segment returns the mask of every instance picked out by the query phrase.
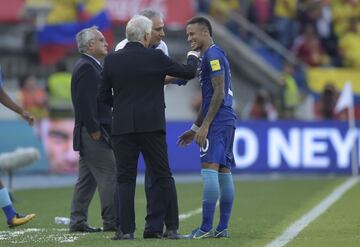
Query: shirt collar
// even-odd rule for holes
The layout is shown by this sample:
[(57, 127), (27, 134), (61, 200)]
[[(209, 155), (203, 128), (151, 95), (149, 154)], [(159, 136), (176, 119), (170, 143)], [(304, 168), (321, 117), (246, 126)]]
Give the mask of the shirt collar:
[(100, 67), (101, 65), (101, 63), (94, 57), (86, 53), (82, 53), (85, 55), (91, 58), (96, 61), (96, 62)]

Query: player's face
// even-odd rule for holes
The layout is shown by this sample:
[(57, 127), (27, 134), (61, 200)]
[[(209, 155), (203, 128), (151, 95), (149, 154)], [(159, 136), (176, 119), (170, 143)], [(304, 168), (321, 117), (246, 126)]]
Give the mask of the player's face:
[(187, 37), (187, 41), (190, 42), (191, 48), (193, 50), (202, 50), (204, 46), (204, 41), (206, 37), (205, 35), (204, 28), (199, 25), (196, 22), (195, 24), (191, 24), (187, 25), (186, 30)]
[(107, 46), (108, 48), (108, 45), (105, 39), (105, 38), (101, 32), (97, 30), (95, 30), (95, 37), (94, 41), (89, 44), (89, 50), (94, 54), (89, 54), (91, 55), (95, 56), (94, 57), (99, 59), (104, 57), (107, 55), (108, 51)]
[(150, 46), (159, 44), (161, 40), (165, 37), (164, 26), (163, 19), (158, 16), (156, 16), (152, 18), (152, 28)]

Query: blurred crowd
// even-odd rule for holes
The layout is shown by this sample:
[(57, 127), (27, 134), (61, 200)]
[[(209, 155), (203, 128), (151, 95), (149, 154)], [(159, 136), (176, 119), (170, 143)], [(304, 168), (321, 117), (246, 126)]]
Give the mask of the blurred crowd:
[(299, 58), (310, 66), (343, 66), (357, 68), (360, 66), (360, 56), (357, 54), (360, 49), (355, 49), (360, 40), (360, 34), (358, 30), (360, 17), (360, 0), (244, 0), (199, 0), (198, 11), (210, 14), (227, 27), (235, 34), (245, 40), (250, 39), (247, 35), (236, 23), (230, 16), (231, 11), (239, 14), (246, 18), (275, 39), (285, 47), (290, 50)]
[[(360, 17), (360, 0), (354, 0), (221, 0), (199, 0), (198, 11), (209, 14), (225, 26), (234, 34), (251, 46), (259, 45), (234, 19), (232, 14), (238, 14), (244, 17), (268, 34), (296, 56), (300, 60), (310, 67), (343, 67), (353, 69), (359, 68), (360, 62), (360, 50), (356, 48), (360, 43), (360, 34), (358, 30)], [(275, 97), (264, 89), (259, 89), (252, 101), (248, 103), (241, 114), (244, 119), (266, 119), (270, 120), (283, 119), (293, 119), (299, 117), (298, 111), (302, 104), (308, 104), (308, 95), (299, 88), (299, 84), (294, 80), (294, 66), (285, 62), (282, 69), (282, 79), (279, 83), (281, 90), (281, 97)], [(328, 82), (324, 87), (320, 96), (311, 99), (310, 108), (312, 119), (343, 119), (345, 113), (335, 114), (334, 109), (339, 93), (332, 82)]]

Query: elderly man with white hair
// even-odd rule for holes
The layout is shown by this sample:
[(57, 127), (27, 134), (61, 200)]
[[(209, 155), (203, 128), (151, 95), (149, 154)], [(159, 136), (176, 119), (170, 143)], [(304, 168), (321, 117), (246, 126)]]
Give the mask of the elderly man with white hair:
[(115, 158), (112, 149), (108, 142), (106, 133), (110, 132), (111, 124), (111, 108), (97, 100), (98, 88), (101, 82), (101, 74), (102, 68), (100, 60), (107, 55), (107, 43), (102, 33), (94, 26), (80, 31), (76, 36), (79, 53), (81, 53), (80, 57), (75, 66), (73, 71), (71, 83), (71, 91), (72, 99), (75, 115), (75, 121), (73, 147), (74, 151), (79, 151), (80, 158), (79, 165), (79, 175), (74, 190), (71, 206), (70, 226), (69, 228), (70, 232), (101, 232), (100, 228), (91, 227), (88, 222), (88, 208), (96, 190), (98, 188), (101, 206), (101, 214), (103, 222), (103, 231), (115, 231), (115, 216), (113, 196), (114, 195), (115, 171)]
[[(137, 164), (140, 153), (143, 155), (149, 176), (152, 182), (148, 192), (148, 205), (152, 213), (147, 215), (147, 232), (143, 234), (145, 238), (162, 238), (166, 209), (170, 203), (177, 203), (177, 198), (174, 180), (169, 166), (166, 139), (164, 92), (163, 88), (166, 75), (188, 79), (195, 78), (199, 53), (192, 51), (188, 53), (187, 64), (183, 65), (173, 61), (159, 50), (155, 49), (148, 49), (151, 38), (152, 21), (146, 17), (137, 15), (130, 20), (126, 27), (126, 34), (128, 42), (123, 49), (109, 55), (105, 58), (103, 74), (103, 82), (100, 88), (99, 99), (113, 108), (112, 129), (111, 137), (115, 156), (117, 163), (117, 175), (119, 206), (118, 213), (120, 226), (113, 240), (134, 239), (135, 223), (134, 197), (136, 184)], [(171, 216), (178, 217), (178, 213)]]
[[(140, 10), (139, 14), (148, 18), (152, 21), (152, 25), (151, 36), (149, 47), (154, 49), (158, 49), (162, 51), (165, 55), (169, 56), (168, 48), (166, 43), (163, 40), (165, 33), (164, 29), (165, 27), (162, 14), (156, 10), (150, 9), (145, 9), (141, 11)], [(178, 219), (170, 216), (178, 212), (177, 203), (175, 204), (169, 204), (167, 210), (165, 217), (165, 222), (166, 230), (162, 237), (171, 239), (180, 237), (179, 232), (178, 234), (179, 223)], [(165, 76), (165, 84), (171, 83), (175, 84), (182, 85), (186, 84), (186, 80), (179, 79), (169, 76)], [(148, 198), (148, 191), (151, 186), (152, 181), (149, 178), (148, 172), (145, 170), (145, 193)], [(115, 49), (117, 51), (124, 48), (124, 46), (129, 42), (126, 38), (118, 43)], [(148, 225), (145, 221), (145, 230), (144, 237), (148, 236), (147, 235), (147, 231)], [(147, 206), (147, 214), (151, 214), (151, 208)], [(116, 203), (114, 204), (118, 203), (115, 196)]]

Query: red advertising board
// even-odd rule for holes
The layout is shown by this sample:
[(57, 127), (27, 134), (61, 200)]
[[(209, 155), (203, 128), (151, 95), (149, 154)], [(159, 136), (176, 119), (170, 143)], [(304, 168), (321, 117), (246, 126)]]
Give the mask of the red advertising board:
[(9, 22), (16, 22), (20, 21), (22, 8), (23, 8), (25, 0), (10, 0), (12, 1), (4, 0), (0, 0), (0, 23)]
[(158, 11), (164, 16), (164, 20), (167, 28), (174, 29), (184, 28), (186, 21), (195, 15), (195, 1), (193, 0), (130, 0), (107, 0), (107, 10), (113, 23), (121, 24), (127, 22), (131, 17), (139, 12), (144, 9), (153, 9)]

